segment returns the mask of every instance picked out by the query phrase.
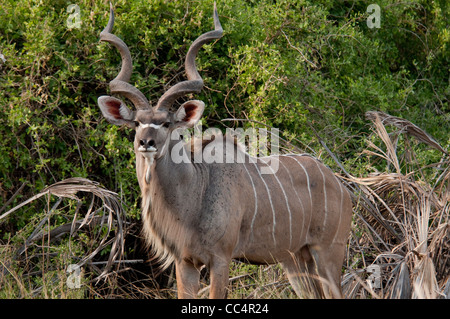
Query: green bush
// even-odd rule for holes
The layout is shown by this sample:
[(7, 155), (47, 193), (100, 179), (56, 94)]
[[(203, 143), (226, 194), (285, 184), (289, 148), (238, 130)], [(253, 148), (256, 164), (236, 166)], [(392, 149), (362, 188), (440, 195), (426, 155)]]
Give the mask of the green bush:
[[(448, 126), (448, 61), (448, 9), (445, 1), (437, 2), (417, 1), (402, 5), (381, 0), (381, 29), (369, 29), (366, 24), (368, 2), (314, 1), (235, 1), (218, 4), (225, 35), (217, 43), (208, 45), (199, 55), (198, 64), (205, 81), (205, 90), (197, 97), (207, 101), (206, 124), (217, 125), (218, 120), (231, 117), (260, 121), (279, 128), (288, 136), (295, 136), (305, 143), (312, 143), (316, 140), (307, 123), (312, 123), (325, 141), (337, 145), (348, 137), (365, 130), (364, 111), (376, 109), (409, 119), (444, 143), (448, 143), (449, 133), (441, 128)], [(137, 193), (133, 169), (133, 156), (130, 144), (132, 132), (111, 126), (103, 120), (96, 104), (97, 97), (108, 92), (107, 83), (116, 75), (121, 57), (109, 45), (98, 42), (99, 33), (108, 21), (108, 7), (101, 1), (79, 1), (81, 28), (67, 28), (69, 1), (4, 1), (0, 17), (1, 51), (7, 61), (1, 65), (0, 98), (3, 142), (1, 149), (1, 174), (3, 198), (7, 198), (24, 181), (37, 190), (53, 182), (72, 176), (90, 177), (114, 189), (124, 191), (128, 201), (133, 202)], [(148, 96), (154, 104), (168, 86), (183, 79), (182, 61), (192, 40), (212, 26), (212, 2), (172, 1), (117, 1), (115, 33), (128, 42), (134, 61), (134, 72), (131, 81)], [(347, 149), (346, 154), (351, 157), (357, 149)]]
[[(309, 146), (319, 155), (325, 153), (311, 127), (315, 129), (348, 170), (355, 175), (367, 170), (359, 155), (370, 127), (363, 114), (369, 110), (380, 110), (409, 120), (432, 135), (448, 150), (450, 141), (449, 72), (449, 11), (447, 2), (419, 0), (398, 3), (386, 0), (377, 1), (381, 9), (381, 28), (368, 29), (366, 8), (372, 1), (305, 0), (291, 1), (254, 1), (233, 0), (218, 2), (218, 10), (225, 33), (222, 39), (203, 47), (196, 62), (205, 81), (205, 88), (196, 98), (206, 102), (204, 122), (207, 126), (239, 125), (252, 126), (259, 122), (279, 128), (284, 137), (306, 151)], [(25, 187), (5, 209), (13, 206), (53, 183), (69, 177), (85, 177), (99, 182), (108, 189), (119, 193), (132, 218), (139, 217), (139, 189), (135, 175), (132, 130), (110, 125), (103, 119), (96, 102), (98, 96), (109, 93), (108, 82), (116, 76), (120, 65), (120, 56), (109, 44), (99, 42), (99, 33), (107, 24), (109, 9), (106, 1), (24, 0), (2, 0), (0, 14), (0, 51), (7, 61), (0, 60), (0, 128), (2, 139), (0, 150), (0, 209), (24, 182)], [(153, 105), (168, 87), (184, 79), (183, 61), (190, 44), (200, 34), (211, 29), (213, 1), (164, 1), (160, 0), (118, 1), (114, 3), (116, 18), (114, 32), (128, 44), (133, 58), (134, 72), (130, 81), (147, 96)], [(27, 208), (0, 225), (0, 240), (5, 240), (24, 225), (39, 207)], [(435, 162), (442, 154), (421, 145), (416, 147), (420, 166)], [(80, 7), (81, 28), (69, 28), (67, 7), (73, 3)], [(219, 122), (225, 118), (248, 119), (248, 122)], [(333, 166), (333, 161), (323, 155), (325, 162)]]

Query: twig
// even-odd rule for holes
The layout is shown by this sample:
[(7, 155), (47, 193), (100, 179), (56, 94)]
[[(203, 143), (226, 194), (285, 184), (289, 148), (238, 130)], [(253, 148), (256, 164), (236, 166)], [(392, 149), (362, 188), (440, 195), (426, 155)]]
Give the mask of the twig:
[(307, 62), (315, 69), (317, 69), (317, 65), (314, 63), (308, 60), (305, 56), (300, 49), (291, 44), (290, 40), (289, 39), (283, 30), (281, 30), (282, 35), (283, 34), (287, 41), (290, 47), (294, 49), (298, 52), (300, 53), (300, 54), (306, 62)]
[(39, 236), (36, 235), (43, 225), (47, 222), (53, 211), (55, 211), (62, 201), (62, 198), (59, 198), (57, 202), (55, 203), (51, 209), (41, 221), (32, 233), (27, 239), (24, 245), (17, 251), (16, 256), (20, 255), (26, 250), (28, 245), (33, 241), (34, 241), (43, 236), (43, 231), (38, 234)]
[[(6, 208), (20, 193), (28, 182), (29, 181), (25, 181), (13, 195), (5, 204), (0, 210), (0, 213), (2, 213)], [(1, 220), (1, 216), (0, 218)]]

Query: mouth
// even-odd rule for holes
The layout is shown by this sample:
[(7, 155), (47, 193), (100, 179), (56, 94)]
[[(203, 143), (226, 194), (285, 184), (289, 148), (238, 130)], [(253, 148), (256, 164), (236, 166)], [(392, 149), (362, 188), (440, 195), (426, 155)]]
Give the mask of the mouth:
[(151, 159), (149, 158), (154, 158), (155, 154), (156, 154), (157, 150), (156, 148), (152, 146), (148, 147), (140, 146), (138, 149), (139, 152), (146, 158)]

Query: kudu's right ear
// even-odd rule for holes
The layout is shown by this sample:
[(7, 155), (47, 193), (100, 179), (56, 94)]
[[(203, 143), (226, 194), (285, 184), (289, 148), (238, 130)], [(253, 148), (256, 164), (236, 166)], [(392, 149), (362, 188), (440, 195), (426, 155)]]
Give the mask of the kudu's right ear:
[(131, 111), (121, 100), (110, 96), (100, 96), (98, 99), (98, 104), (101, 110), (103, 115), (111, 124), (120, 125), (126, 125), (131, 128), (135, 128), (134, 117), (135, 119), (135, 112)]

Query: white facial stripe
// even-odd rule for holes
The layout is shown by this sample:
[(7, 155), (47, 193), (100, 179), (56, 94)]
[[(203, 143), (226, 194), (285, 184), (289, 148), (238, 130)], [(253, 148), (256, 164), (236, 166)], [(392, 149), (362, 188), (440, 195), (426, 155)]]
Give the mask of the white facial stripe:
[(148, 124), (146, 124), (142, 123), (138, 126), (144, 128), (149, 128), (160, 129), (163, 125), (164, 124), (157, 125), (152, 123)]

